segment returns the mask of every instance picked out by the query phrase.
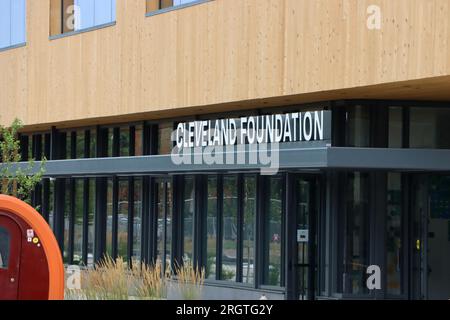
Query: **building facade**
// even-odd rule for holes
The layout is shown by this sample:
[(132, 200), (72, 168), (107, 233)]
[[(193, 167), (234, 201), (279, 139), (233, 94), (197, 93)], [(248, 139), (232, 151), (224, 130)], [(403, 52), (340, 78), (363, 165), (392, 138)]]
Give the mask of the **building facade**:
[[(450, 0), (200, 0), (116, 0), (0, 0), (0, 23), (9, 27), (0, 30), (0, 121), (5, 126), (17, 116), (26, 124), (20, 135), (22, 159), (47, 159), (45, 178), (33, 194), (33, 202), (52, 227), (67, 263), (91, 266), (106, 254), (131, 262), (162, 262), (165, 269), (187, 261), (206, 269), (205, 298), (254, 299), (264, 294), (272, 299), (450, 299), (450, 173), (450, 43)], [(232, 161), (177, 162), (172, 152), (178, 144), (188, 151), (204, 153), (209, 146), (233, 146)], [(263, 141), (272, 147), (270, 155), (276, 154), (276, 171), (265, 175), (263, 162), (251, 162), (253, 146)], [(379, 268), (380, 286), (374, 289), (369, 286), (371, 265)], [(230, 153), (222, 148), (214, 154), (225, 158)]]

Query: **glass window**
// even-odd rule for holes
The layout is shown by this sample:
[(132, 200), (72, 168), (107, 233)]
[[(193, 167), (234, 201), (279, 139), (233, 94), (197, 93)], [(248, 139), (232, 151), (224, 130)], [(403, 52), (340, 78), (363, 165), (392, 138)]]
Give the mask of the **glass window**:
[(69, 179), (65, 179), (65, 191), (64, 214), (64, 255), (63, 253), (64, 258), (64, 262), (65, 262), (69, 263), (70, 261), (69, 253), (70, 247), (69, 248), (70, 232), (70, 227), (71, 205), (71, 180)]
[(79, 130), (77, 131), (76, 132), (76, 143), (75, 150), (76, 158), (79, 159), (85, 158), (85, 131), (83, 130)]
[(369, 192), (368, 173), (349, 173), (347, 177), (346, 204), (345, 248), (344, 253), (344, 273), (343, 277), (344, 285), (344, 293), (349, 294), (366, 294), (368, 291), (366, 284), (366, 271), (369, 264), (369, 243), (369, 207), (368, 202)]
[(135, 138), (134, 155), (137, 156), (142, 156), (143, 154), (143, 126), (141, 125), (139, 125), (135, 127)]
[(256, 177), (252, 176), (246, 176), (244, 179), (243, 210), (244, 215), (243, 218), (243, 258), (243, 282), (249, 284), (254, 284), (255, 256), (255, 236), (256, 214)]
[(148, 0), (146, 1), (147, 5), (147, 12), (158, 11), (156, 10), (164, 9), (166, 8), (179, 6), (191, 3), (197, 2), (200, 0)]
[(98, 157), (97, 156), (97, 132), (94, 128), (93, 130), (90, 130), (90, 138), (89, 145), (90, 151), (89, 157), (92, 158)]
[(387, 273), (387, 290), (389, 294), (398, 295), (402, 294), (402, 271), (403, 267), (402, 254), (402, 193), (401, 173), (388, 173), (387, 204)]
[(269, 190), (267, 207), (265, 217), (265, 229), (264, 250), (263, 254), (265, 262), (263, 268), (263, 284), (274, 286), (281, 286), (282, 258), (281, 253), (283, 232), (282, 231), (283, 198), (282, 196), (283, 190), (283, 180), (281, 176), (276, 176), (268, 179), (268, 190)]
[(172, 183), (168, 181), (169, 182), (166, 182), (166, 222), (165, 229), (166, 255), (166, 264), (170, 266), (172, 259), (172, 226), (173, 208), (173, 204), (172, 195), (173, 197), (172, 188)]
[(205, 271), (207, 279), (216, 279), (216, 275), (217, 239), (217, 201), (217, 176), (209, 176), (208, 179), (207, 219), (207, 225), (206, 266)]
[(113, 180), (112, 178), (108, 178), (107, 183), (107, 200), (106, 211), (107, 215), (106, 234), (106, 252), (111, 258), (113, 255), (112, 249), (113, 239), (113, 222), (114, 218), (113, 209), (113, 198), (114, 200), (113, 191)]
[(64, 132), (66, 133), (62, 133), (65, 138), (65, 154), (64, 159), (72, 159), (72, 132)]
[(0, 0), (0, 49), (3, 48), (20, 44), (25, 43), (26, 39), (26, 9), (25, 0)]
[(194, 177), (185, 177), (183, 187), (184, 187), (183, 196), (183, 262), (192, 262), (193, 256), (194, 217), (195, 203), (194, 199), (195, 199)]
[(389, 148), (403, 148), (403, 107), (390, 107), (389, 110)]
[(107, 128), (105, 129), (106, 133), (106, 148), (107, 152), (106, 156), (109, 157), (113, 157), (114, 155), (113, 151), (114, 147), (114, 132), (113, 128)]
[(6, 228), (0, 226), (0, 269), (7, 269), (8, 267), (9, 261), (10, 241), (10, 235)]
[(130, 154), (130, 128), (128, 127), (121, 127), (120, 130), (120, 136), (119, 140), (120, 148), (120, 156), (129, 156)]
[(113, 22), (116, 20), (116, 0), (52, 0), (50, 8), (50, 34), (55, 35), (94, 27)]
[(117, 237), (118, 253), (118, 257), (122, 257), (126, 262), (128, 258), (128, 221), (129, 199), (129, 182), (128, 178), (119, 178), (118, 201), (118, 233)]
[(96, 191), (96, 181), (94, 177), (89, 180), (88, 204), (89, 202), (88, 209), (88, 239), (87, 258), (87, 262), (86, 262), (88, 266), (92, 266), (94, 263), (94, 254), (95, 232), (95, 225)]
[(221, 280), (236, 281), (237, 263), (237, 231), (238, 223), (237, 219), (238, 203), (238, 197), (237, 184), (238, 180), (236, 175), (231, 176), (224, 176), (223, 183), (223, 207), (222, 236), (222, 257)]
[[(173, 206), (172, 197), (172, 183), (162, 180), (156, 180), (157, 194), (157, 217), (158, 221), (157, 238), (157, 252), (156, 257), (158, 262), (163, 264), (163, 268), (170, 267), (171, 261), (172, 233), (172, 204)], [(166, 263), (163, 263), (164, 259)]]
[(346, 116), (347, 117), (346, 132), (346, 146), (351, 147), (370, 147), (370, 106), (353, 106), (348, 108)]
[(142, 178), (135, 178), (134, 183), (134, 189), (133, 222), (133, 258), (140, 261), (141, 255), (141, 236), (142, 228), (141, 230), (142, 222)]
[(157, 190), (157, 208), (156, 206), (157, 214), (157, 219), (158, 223), (157, 232), (157, 262), (163, 264), (164, 257), (165, 253), (165, 249), (164, 247), (165, 243), (166, 223), (166, 219), (165, 215), (166, 211), (166, 205), (165, 201), (166, 193), (165, 186), (164, 182), (158, 180), (156, 184)]
[(84, 181), (81, 179), (75, 179), (75, 188), (74, 219), (74, 233), (73, 256), (73, 264), (79, 264), (82, 262), (83, 244), (83, 207), (84, 201), (83, 197), (84, 191)]
[(450, 121), (450, 109), (446, 108), (411, 108), (410, 117), (410, 148), (427, 148), (446, 149), (450, 149), (450, 128), (448, 124)]
[(158, 154), (160, 155), (171, 154), (173, 146), (173, 142), (171, 138), (171, 137), (173, 130), (173, 125), (172, 121), (167, 123), (163, 123), (159, 125), (158, 134)]

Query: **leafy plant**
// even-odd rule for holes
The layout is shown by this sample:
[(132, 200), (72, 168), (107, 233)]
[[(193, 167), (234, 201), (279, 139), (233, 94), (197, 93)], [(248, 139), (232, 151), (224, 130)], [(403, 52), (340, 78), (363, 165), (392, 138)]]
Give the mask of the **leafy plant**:
[(16, 164), (21, 161), (20, 146), (20, 142), (18, 138), (18, 132), (23, 126), (22, 122), (18, 119), (15, 119), (10, 127), (0, 126), (0, 150), (2, 162), (0, 172), (1, 193), (4, 194), (16, 197), (30, 204), (31, 202), (31, 193), (42, 179), (43, 175), (45, 172), (45, 166), (46, 158), (41, 163), (39, 169), (35, 172), (35, 163), (33, 159), (29, 161), (25, 170), (17, 168)]

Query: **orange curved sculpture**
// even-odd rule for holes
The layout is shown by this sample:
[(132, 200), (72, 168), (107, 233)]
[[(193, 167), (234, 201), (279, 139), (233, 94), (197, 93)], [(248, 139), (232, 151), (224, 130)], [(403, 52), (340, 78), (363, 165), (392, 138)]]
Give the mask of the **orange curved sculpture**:
[(50, 300), (60, 300), (64, 299), (64, 267), (61, 252), (55, 236), (47, 223), (41, 215), (36, 210), (26, 203), (14, 197), (4, 195), (0, 195), (0, 210), (11, 214), (21, 220), (22, 220), (32, 228), (36, 234), (44, 251), (48, 266), (49, 283), (48, 298)]

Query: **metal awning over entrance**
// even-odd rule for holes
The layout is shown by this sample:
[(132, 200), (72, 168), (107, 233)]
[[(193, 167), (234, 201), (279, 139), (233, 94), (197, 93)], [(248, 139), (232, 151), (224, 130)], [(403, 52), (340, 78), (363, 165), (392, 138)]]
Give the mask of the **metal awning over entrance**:
[[(366, 148), (326, 147), (319, 147), (315, 148), (285, 148), (279, 150), (279, 170), (322, 170), (329, 169), (350, 170), (355, 171), (368, 170), (416, 171), (437, 172), (450, 171), (450, 150), (424, 149), (388, 149)], [(45, 177), (70, 176), (90, 176), (125, 175), (171, 174), (220, 172), (250, 170), (259, 170), (263, 167), (268, 167), (261, 164), (241, 164), (237, 163), (225, 164), (175, 164), (170, 155), (110, 158), (80, 159), (47, 161)], [(21, 163), (14, 166), (25, 169), (29, 164)], [(36, 162), (37, 169), (40, 162)]]

